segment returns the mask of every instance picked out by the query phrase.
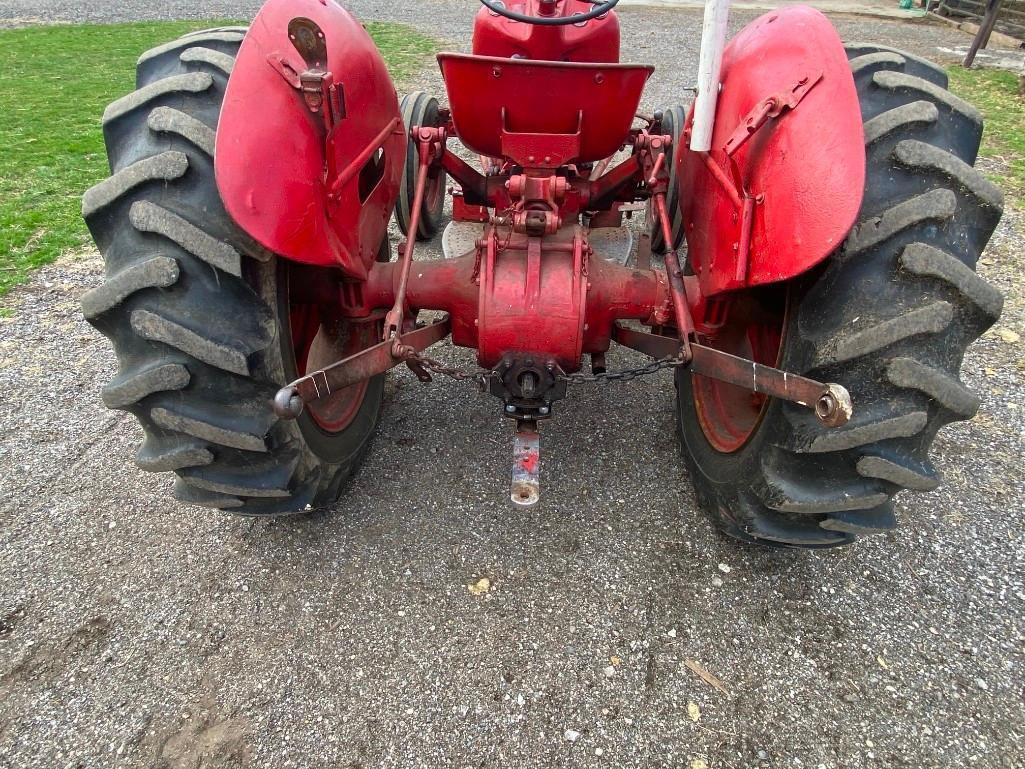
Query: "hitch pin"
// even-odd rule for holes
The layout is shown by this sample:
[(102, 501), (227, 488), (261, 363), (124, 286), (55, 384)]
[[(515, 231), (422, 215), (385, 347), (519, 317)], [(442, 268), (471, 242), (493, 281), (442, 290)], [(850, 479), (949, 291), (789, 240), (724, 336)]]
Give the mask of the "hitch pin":
[(540, 464), (540, 444), (536, 420), (525, 419), (517, 421), (517, 426), (513, 441), (513, 459), (511, 493), (510, 497), (513, 504), (523, 508), (530, 507), (538, 503), (540, 499), (539, 468)]

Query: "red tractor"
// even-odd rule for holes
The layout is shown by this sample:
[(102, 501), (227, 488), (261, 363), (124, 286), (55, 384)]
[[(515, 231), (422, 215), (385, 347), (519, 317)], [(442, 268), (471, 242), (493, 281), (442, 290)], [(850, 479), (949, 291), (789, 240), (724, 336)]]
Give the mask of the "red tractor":
[[(554, 416), (570, 385), (674, 369), (680, 438), (700, 503), (723, 531), (746, 542), (805, 547), (835, 546), (896, 525), (891, 498), (901, 489), (932, 490), (939, 481), (927, 452), (940, 426), (973, 416), (979, 401), (957, 378), (965, 347), (998, 318), (1003, 299), (972, 270), (1001, 214), (1002, 194), (973, 167), (983, 127), (978, 111), (947, 91), (944, 71), (918, 57), (879, 46), (843, 44), (825, 16), (805, 6), (782, 9), (758, 18), (725, 44), (728, 0), (708, 0), (694, 104), (638, 114), (650, 66), (621, 64), (617, 0), (483, 0), (474, 23), (471, 54), (439, 53), (448, 104), (420, 92), (398, 99), (381, 57), (365, 30), (334, 0), (269, 0), (250, 25), (195, 32), (141, 55), (137, 91), (109, 105), (102, 120), (113, 175), (85, 193), (82, 213), (106, 261), (106, 281), (83, 298), (84, 315), (114, 343), (121, 371), (103, 391), (105, 405), (134, 413), (146, 433), (135, 462), (146, 471), (175, 471), (178, 500), (250, 515), (292, 513), (332, 503), (366, 451), (380, 414), (385, 371), (404, 363), (424, 382), (439, 374), (475, 380), (515, 427), (511, 500), (525, 506), (540, 499), (538, 425)], [(449, 335), (454, 345), (476, 349), (479, 369), (454, 369), (424, 353)], [(607, 372), (605, 354), (613, 342), (650, 355), (651, 364)], [(445, 259), (415, 260), (417, 244), (441, 233), (448, 192), (452, 216), (442, 235)], [(392, 213), (406, 240), (393, 249), (387, 234)]]

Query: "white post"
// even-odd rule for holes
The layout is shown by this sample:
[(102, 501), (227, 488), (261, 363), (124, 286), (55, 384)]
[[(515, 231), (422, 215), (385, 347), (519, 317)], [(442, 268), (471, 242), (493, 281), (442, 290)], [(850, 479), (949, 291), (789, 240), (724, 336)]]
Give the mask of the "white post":
[(720, 72), (726, 37), (730, 0), (706, 0), (704, 12), (698, 75), (698, 80), (690, 145), (691, 151), (708, 152), (711, 148), (712, 133), (720, 81)]

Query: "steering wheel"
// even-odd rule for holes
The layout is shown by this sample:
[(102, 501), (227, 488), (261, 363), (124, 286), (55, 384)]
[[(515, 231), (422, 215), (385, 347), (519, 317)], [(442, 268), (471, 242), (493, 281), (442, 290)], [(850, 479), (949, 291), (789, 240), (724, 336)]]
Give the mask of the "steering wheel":
[(618, 4), (619, 0), (606, 0), (602, 2), (595, 0), (589, 0), (595, 7), (586, 13), (569, 16), (554, 16), (550, 17), (525, 15), (508, 9), (501, 0), (479, 0), (483, 5), (496, 14), (511, 20), (542, 26), (562, 26), (581, 23), (608, 13)]

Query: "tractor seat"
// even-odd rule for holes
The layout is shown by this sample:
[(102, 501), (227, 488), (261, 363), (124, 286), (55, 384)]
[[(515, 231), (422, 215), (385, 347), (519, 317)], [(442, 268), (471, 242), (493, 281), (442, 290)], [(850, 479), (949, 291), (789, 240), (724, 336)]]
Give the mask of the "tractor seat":
[(555, 168), (565, 164), (599, 161), (614, 154), (627, 139), (646, 81), (655, 69), (651, 66), (598, 63), (583, 63), (491, 57), (454, 53), (440, 53), (438, 59), (446, 86), (453, 123), (459, 139), (470, 151), (491, 157), (507, 158), (524, 167)]

